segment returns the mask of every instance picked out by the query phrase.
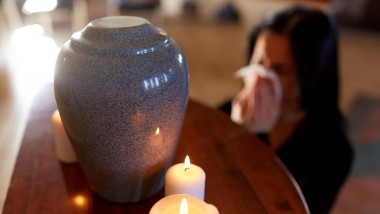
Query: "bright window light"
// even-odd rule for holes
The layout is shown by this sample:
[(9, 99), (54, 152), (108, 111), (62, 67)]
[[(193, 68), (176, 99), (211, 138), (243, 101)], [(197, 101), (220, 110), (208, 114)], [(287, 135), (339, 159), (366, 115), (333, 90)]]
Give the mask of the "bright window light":
[(42, 26), (35, 24), (16, 29), (11, 36), (11, 42), (10, 57), (11, 65), (21, 76), (25, 83), (32, 84), (39, 84), (53, 81), (55, 62), (60, 49), (52, 38), (43, 35), (44, 30)]

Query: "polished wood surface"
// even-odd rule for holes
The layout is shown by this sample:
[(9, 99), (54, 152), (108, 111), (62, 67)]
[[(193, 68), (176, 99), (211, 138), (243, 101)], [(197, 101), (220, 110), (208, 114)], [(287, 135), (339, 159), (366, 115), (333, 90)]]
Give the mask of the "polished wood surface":
[[(285, 168), (270, 149), (257, 138), (229, 120), (228, 116), (218, 111), (210, 109), (200, 104), (190, 100), (184, 124), (176, 154), (175, 162), (182, 162), (186, 154), (190, 156), (193, 163), (202, 167), (206, 173), (206, 186), (205, 201), (215, 205), (221, 213), (257, 213), (307, 213), (307, 207), (298, 189)], [(109, 202), (101, 198), (91, 191), (90, 187), (79, 165), (75, 164), (62, 164), (56, 158), (51, 120), (51, 116), (56, 107), (53, 93), (52, 84), (43, 87), (34, 102), (15, 167), (5, 203), (3, 213), (28, 213), (32, 214), (51, 213), (148, 213), (153, 204), (164, 196), (163, 189), (150, 199), (138, 203), (128, 204), (118, 204)]]

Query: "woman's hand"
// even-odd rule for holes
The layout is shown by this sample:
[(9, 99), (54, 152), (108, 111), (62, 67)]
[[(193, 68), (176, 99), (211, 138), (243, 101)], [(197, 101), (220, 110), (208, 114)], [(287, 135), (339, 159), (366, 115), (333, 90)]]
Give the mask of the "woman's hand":
[(273, 79), (262, 77), (256, 72), (254, 72), (244, 77), (245, 86), (242, 90), (234, 99), (232, 105), (232, 112), (231, 116), (232, 120), (246, 127), (250, 132), (257, 133), (265, 133), (270, 131), (273, 127), (277, 121), (280, 114), (280, 100), (276, 96), (275, 87)]

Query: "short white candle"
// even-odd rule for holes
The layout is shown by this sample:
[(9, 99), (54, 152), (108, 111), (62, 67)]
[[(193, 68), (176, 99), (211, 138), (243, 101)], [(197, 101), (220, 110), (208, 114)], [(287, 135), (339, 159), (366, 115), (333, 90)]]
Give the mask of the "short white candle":
[(149, 214), (219, 214), (218, 209), (214, 205), (208, 204), (201, 200), (195, 197), (189, 195), (183, 194), (173, 194), (162, 199), (157, 202), (150, 210)]
[(56, 152), (58, 159), (62, 162), (68, 163), (72, 163), (77, 162), (77, 158), (64, 128), (61, 119), (61, 118), (59, 113), (57, 109), (53, 114), (52, 117), (52, 121), (54, 133), (55, 144), (56, 148)]
[(187, 155), (185, 162), (185, 164), (181, 163), (172, 166), (168, 170), (165, 176), (165, 195), (167, 196), (173, 194), (186, 194), (191, 195), (200, 199), (200, 200), (204, 200), (205, 184), (206, 175), (202, 168), (190, 163), (189, 157)]

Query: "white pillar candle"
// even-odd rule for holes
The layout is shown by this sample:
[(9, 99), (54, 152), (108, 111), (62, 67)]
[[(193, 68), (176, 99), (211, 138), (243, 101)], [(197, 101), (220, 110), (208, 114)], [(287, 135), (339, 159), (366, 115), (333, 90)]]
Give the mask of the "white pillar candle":
[(56, 148), (56, 152), (58, 159), (62, 162), (68, 163), (72, 163), (77, 162), (77, 158), (64, 128), (61, 119), (61, 118), (59, 113), (57, 109), (53, 114), (52, 117), (52, 121), (54, 133), (55, 144)]
[(165, 195), (167, 196), (173, 194), (186, 194), (191, 195), (200, 199), (200, 200), (204, 200), (205, 182), (206, 176), (204, 171), (200, 167), (190, 163), (189, 157), (187, 155), (185, 162), (185, 164), (181, 163), (175, 165), (169, 168), (165, 176)]
[(219, 214), (218, 209), (214, 205), (208, 204), (201, 200), (195, 197), (189, 195), (183, 194), (173, 194), (162, 199), (157, 202), (150, 210), (149, 214)]

